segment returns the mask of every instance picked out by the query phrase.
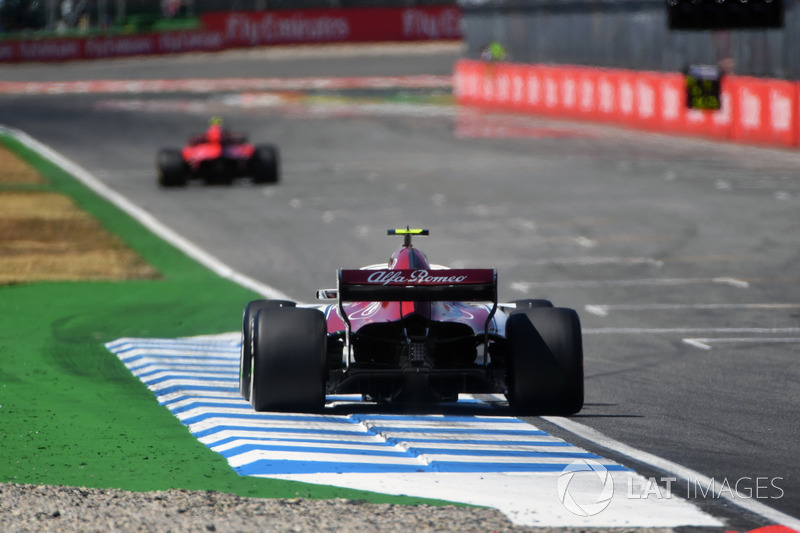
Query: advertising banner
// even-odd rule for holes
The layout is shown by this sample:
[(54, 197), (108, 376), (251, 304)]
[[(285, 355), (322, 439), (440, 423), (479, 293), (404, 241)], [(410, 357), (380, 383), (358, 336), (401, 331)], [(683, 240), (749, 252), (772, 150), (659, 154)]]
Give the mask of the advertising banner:
[(332, 10), (326, 9), (228, 12), (210, 13), (200, 17), (206, 29), (222, 32), (226, 44), (231, 47), (242, 47), (281, 44), (300, 44), (342, 42), (367, 42), (457, 39), (461, 38), (460, 23), (460, 9), (449, 6), (411, 8), (365, 8)]
[(456, 92), (456, 101), (466, 104), (479, 104), (485, 107), (600, 122), (609, 122), (660, 133), (670, 133), (779, 146), (799, 146), (800, 82), (723, 75), (719, 84), (721, 105), (719, 109), (689, 109), (686, 77), (679, 73), (663, 73), (567, 66), (528, 65), (460, 60), (454, 69), (454, 87), (465, 88)]
[(619, 71), (614, 73), (616, 80), (616, 96), (617, 120), (623, 124), (633, 126), (638, 126), (639, 120), (637, 101), (636, 94), (636, 73), (629, 71)]
[(89, 59), (98, 59), (144, 55), (153, 55), (221, 50), (225, 47), (220, 31), (183, 31), (152, 34), (83, 38), (24, 40), (0, 44), (0, 62), (52, 62)]
[(658, 130), (665, 132), (683, 132), (686, 128), (686, 114), (687, 110), (685, 100), (685, 87), (682, 75), (672, 74), (664, 74), (658, 76), (657, 87), (660, 116)]
[(204, 29), (129, 35), (65, 38), (44, 38), (0, 41), (0, 62), (46, 62), (209, 51), (216, 51), (232, 48), (271, 45), (352, 42), (451, 40), (461, 38), (461, 16), (459, 8), (452, 6), (428, 6), (411, 8), (377, 8), (292, 10), (208, 13), (200, 17)]
[(749, 142), (774, 144), (788, 146), (797, 145), (797, 83), (784, 81), (742, 77), (732, 81), (732, 92), (736, 114), (738, 119), (734, 121), (731, 134), (733, 139)]
[(659, 127), (659, 111), (661, 102), (658, 87), (658, 76), (651, 73), (645, 72), (633, 77), (634, 79), (633, 85), (635, 113), (635, 122), (637, 126), (647, 130), (657, 131)]

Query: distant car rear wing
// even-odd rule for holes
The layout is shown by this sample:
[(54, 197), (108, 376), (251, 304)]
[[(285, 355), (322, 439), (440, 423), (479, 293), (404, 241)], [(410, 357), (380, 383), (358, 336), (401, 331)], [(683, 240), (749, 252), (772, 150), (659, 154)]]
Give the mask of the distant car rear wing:
[(457, 269), (429, 270), (425, 269), (399, 270), (338, 270), (337, 291), (339, 302), (372, 301), (461, 301), (497, 303), (497, 275), (495, 269)]

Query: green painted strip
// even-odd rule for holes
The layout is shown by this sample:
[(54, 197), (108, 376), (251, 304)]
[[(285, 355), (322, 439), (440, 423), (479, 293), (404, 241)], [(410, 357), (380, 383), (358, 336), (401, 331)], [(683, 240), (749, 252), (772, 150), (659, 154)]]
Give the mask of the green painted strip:
[(168, 410), (158, 405), (153, 395), (103, 344), (121, 337), (173, 337), (238, 331), (243, 305), (258, 295), (216, 275), (162, 241), (124, 213), (85, 187), (57, 166), (33, 153), (10, 136), (0, 136), (0, 142), (39, 170), (48, 182), (42, 188), (66, 194), (162, 273), (163, 279), (153, 281), (36, 283), (0, 286), (0, 482), (67, 485), (145, 491), (170, 489), (209, 490), (259, 497), (349, 498), (377, 502), (440, 504), (444, 502), (293, 482), (238, 476), (222, 457), (200, 444)]

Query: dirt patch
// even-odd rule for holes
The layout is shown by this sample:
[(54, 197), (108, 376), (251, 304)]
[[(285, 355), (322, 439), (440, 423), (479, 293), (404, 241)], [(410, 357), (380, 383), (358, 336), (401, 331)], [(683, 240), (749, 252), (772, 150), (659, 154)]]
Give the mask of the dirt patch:
[[(38, 281), (120, 280), (131, 279), (152, 279), (158, 277), (158, 273), (118, 239), (103, 228), (96, 220), (76, 206), (70, 198), (56, 193), (37, 190), (15, 190), (5, 187), (0, 190), (0, 285)], [(0, 166), (0, 182), (4, 185), (23, 185), (45, 182), (34, 170), (0, 147), (0, 163), (10, 160), (10, 170)]]
[(36, 184), (44, 182), (43, 178), (33, 169), (13, 153), (1, 147), (0, 148), (0, 184)]
[[(579, 533), (587, 529), (515, 527), (500, 511), (491, 508), (423, 505), (375, 504), (357, 500), (335, 499), (329, 500), (248, 498), (219, 492), (178, 490), (137, 493), (111, 489), (98, 489), (79, 487), (55, 487), (0, 483), (0, 530), (10, 533), (50, 531), (89, 533), (111, 531), (144, 531), (156, 533), (235, 531), (268, 531), (318, 533), (440, 532)], [(621, 528), (608, 530), (594, 528), (595, 533), (673, 533), (669, 530)]]

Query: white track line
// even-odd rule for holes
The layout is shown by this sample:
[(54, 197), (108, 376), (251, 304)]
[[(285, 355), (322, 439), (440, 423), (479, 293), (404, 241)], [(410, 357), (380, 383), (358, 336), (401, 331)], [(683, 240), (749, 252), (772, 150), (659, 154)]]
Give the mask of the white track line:
[(681, 341), (692, 346), (705, 350), (710, 350), (711, 346), (708, 345), (703, 343), (696, 339), (684, 339)]
[(655, 304), (613, 304), (609, 305), (601, 304), (591, 304), (585, 305), (584, 309), (588, 312), (597, 316), (607, 316), (610, 311), (638, 311), (685, 310), (740, 310), (759, 309), (772, 310), (795, 309), (800, 308), (800, 304), (776, 304), (760, 303), (738, 304)]
[[(218, 274), (234, 282), (271, 298), (283, 299), (287, 297), (277, 290), (238, 273), (220, 261), (165, 226), (149, 214), (100, 182), (83, 168), (21, 131), (1, 126), (0, 131), (12, 135), (29, 148), (56, 163), (98, 194), (119, 207), (166, 241), (174, 245)], [(681, 477), (697, 474), (696, 479), (710, 479), (694, 471), (611, 439), (592, 429), (563, 418), (546, 417), (549, 421), (580, 437), (654, 467), (673, 473), (682, 472)], [(800, 521), (752, 500), (730, 500), (736, 505), (769, 519), (800, 531)]]
[(127, 213), (155, 234), (220, 276), (271, 299), (290, 299), (283, 292), (237, 272), (160, 222), (156, 218), (98, 180), (82, 167), (40, 142), (21, 131), (0, 125), (0, 131), (13, 136), (25, 146), (58, 165), (96, 193)]
[(709, 350), (712, 348), (709, 344), (716, 343), (796, 343), (800, 343), (800, 337), (774, 338), (776, 337), (741, 337), (737, 338), (686, 338), (682, 339), (683, 343), (705, 350)]
[(0, 81), (0, 92), (7, 94), (51, 94), (118, 93), (127, 94), (185, 92), (196, 93), (242, 91), (292, 91), (322, 89), (334, 90), (338, 89), (419, 88), (449, 88), (452, 84), (452, 77), (448, 75), (419, 75), (415, 76), (330, 77), (298, 78), (249, 78), (197, 79), (128, 80), (65, 81), (59, 82), (24, 82)]
[(709, 333), (732, 334), (742, 333), (753, 334), (795, 334), (800, 333), (800, 328), (593, 328), (582, 330), (583, 335), (624, 334), (705, 334)]
[(731, 277), (719, 277), (715, 278), (661, 278), (618, 280), (574, 280), (547, 282), (512, 282), (511, 287), (516, 290), (526, 292), (534, 288), (592, 288), (615, 287), (652, 286), (673, 286), (697, 284), (724, 284), (739, 288), (749, 288), (749, 282)]
[(754, 499), (736, 498), (724, 490), (716, 490), (714, 480), (696, 471), (644, 451), (632, 447), (613, 439), (594, 429), (569, 419), (558, 417), (542, 417), (547, 421), (561, 427), (567, 431), (599, 446), (613, 451), (622, 455), (676, 477), (689, 483), (701, 484), (705, 487), (713, 486), (714, 498), (724, 498), (732, 504), (781, 525), (800, 531), (800, 520), (772, 508)]
[(643, 264), (659, 268), (663, 266), (663, 261), (645, 257), (577, 257), (573, 258), (553, 258), (533, 260), (527, 263), (534, 265), (559, 265), (582, 266), (611, 265), (638, 265)]

